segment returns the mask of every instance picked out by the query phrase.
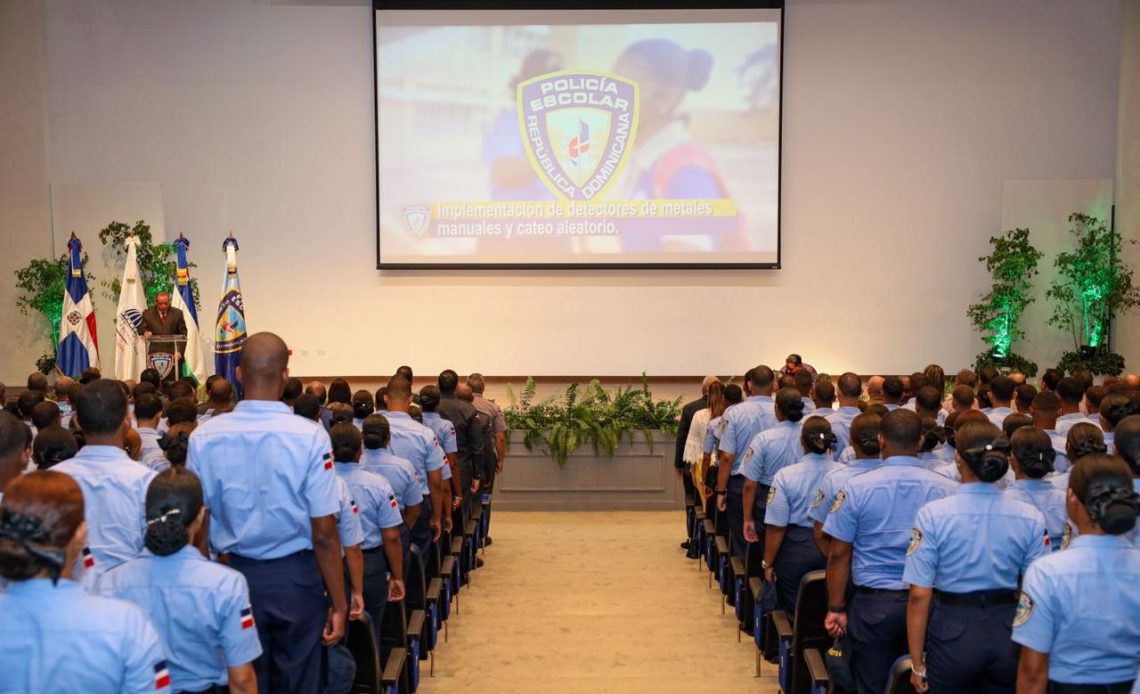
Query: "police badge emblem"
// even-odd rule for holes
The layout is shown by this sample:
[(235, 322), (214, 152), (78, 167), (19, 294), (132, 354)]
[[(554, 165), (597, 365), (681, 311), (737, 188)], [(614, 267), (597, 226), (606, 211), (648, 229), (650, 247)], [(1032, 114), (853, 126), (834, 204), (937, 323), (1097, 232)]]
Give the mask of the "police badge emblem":
[(1073, 536), (1073, 526), (1068, 522), (1066, 522), (1063, 530), (1060, 549), (1066, 549), (1069, 545)]
[(837, 512), (844, 502), (846, 498), (844, 490), (840, 490), (837, 494), (830, 508), (829, 513), (833, 513)]
[(153, 352), (148, 357), (149, 366), (157, 371), (161, 379), (165, 380), (170, 374), (172, 370), (174, 362), (174, 355), (169, 352)]
[(776, 488), (774, 485), (769, 488), (766, 501), (766, 505), (771, 505), (776, 497)]
[(547, 73), (522, 82), (516, 87), (520, 133), (533, 168), (545, 185), (558, 197), (565, 200), (588, 200), (600, 197), (617, 178), (632, 149), (637, 127), (639, 103), (637, 83), (610, 73), (571, 70)]
[(913, 554), (919, 547), (923, 538), (921, 531), (916, 528), (912, 529), (911, 538), (906, 551), (907, 556)]
[(1015, 628), (1022, 626), (1028, 621), (1032, 614), (1034, 607), (1034, 602), (1029, 594), (1022, 590), (1019, 597), (1015, 614), (1012, 625)]
[(411, 205), (403, 208), (402, 213), (404, 229), (414, 237), (418, 238), (422, 236), (429, 226), (431, 220), (429, 207), (425, 205)]
[(825, 498), (824, 491), (821, 489), (817, 491), (817, 492), (811, 503), (811, 507), (814, 508), (820, 506), (823, 502)]

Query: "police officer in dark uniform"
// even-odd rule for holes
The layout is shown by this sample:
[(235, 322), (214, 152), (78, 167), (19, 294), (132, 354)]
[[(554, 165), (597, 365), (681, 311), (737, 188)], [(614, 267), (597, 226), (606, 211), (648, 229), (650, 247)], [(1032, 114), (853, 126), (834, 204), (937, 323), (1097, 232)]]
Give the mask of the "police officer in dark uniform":
[(209, 537), (212, 548), (247, 578), (255, 621), (264, 653), (255, 662), (260, 692), (317, 692), (322, 690), (324, 645), (336, 643), (343, 637), (348, 609), (337, 524), (340, 506), (330, 440), (323, 426), (298, 416), (280, 400), (288, 373), (288, 348), (283, 340), (270, 332), (250, 335), (243, 349), (238, 373), (246, 398), (224, 417), (215, 417), (197, 428), (189, 440), (188, 467), (200, 477), (209, 514)]
[(458, 398), (455, 393), (460, 382), (457, 373), (450, 368), (440, 373), (438, 380), (441, 396), (437, 411), (441, 417), (448, 420), (454, 425), (457, 439), (459, 470), (463, 495), (462, 506), (464, 510), (463, 516), (465, 520), (470, 517), (474, 495), (478, 490), (482, 475), (483, 448), (484, 444), (483, 430), (477, 411), (473, 405)]

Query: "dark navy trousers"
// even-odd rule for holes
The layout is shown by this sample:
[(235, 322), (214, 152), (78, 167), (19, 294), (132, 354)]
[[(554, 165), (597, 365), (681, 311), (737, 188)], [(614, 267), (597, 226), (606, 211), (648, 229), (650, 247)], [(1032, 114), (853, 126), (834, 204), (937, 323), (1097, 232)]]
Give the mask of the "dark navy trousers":
[(1012, 622), (1016, 609), (1016, 604), (998, 605), (984, 607), (949, 605), (941, 603), (936, 596), (928, 624), (926, 644), (926, 662), (929, 682), (932, 692), (996, 694), (1015, 691), (1018, 660), (1011, 640)]
[(775, 572), (779, 608), (785, 610), (789, 616), (794, 616), (801, 578), (809, 572), (825, 568), (826, 562), (815, 541), (812, 529), (799, 526), (789, 525), (772, 566)]
[[(746, 553), (746, 543), (743, 536), (743, 490), (745, 479), (742, 475), (734, 475), (730, 478), (727, 489), (726, 507), (731, 549), (735, 555), (743, 558)], [(762, 527), (762, 518), (758, 523), (758, 528)]]
[(366, 610), (372, 619), (377, 639), (379, 639), (379, 631), (386, 605), (388, 592), (388, 574), (389, 568), (383, 544), (375, 548), (363, 551), (363, 596)]
[(868, 593), (857, 587), (848, 608), (848, 643), (852, 650), (851, 667), (859, 694), (881, 694), (884, 690), (890, 668), (897, 658), (907, 652), (906, 633), (906, 608), (908, 599), (906, 591), (901, 590), (888, 593)]
[[(415, 525), (410, 532), (410, 541), (419, 548), (422, 556), (426, 557), (428, 549), (431, 543), (433, 533), (430, 526), (430, 522), (432, 515), (432, 506), (430, 497), (425, 495), (422, 502), (420, 515)], [(462, 527), (458, 530), (462, 534)]]
[(259, 691), (306, 694), (322, 691), (325, 677), (325, 651), (321, 638), (327, 618), (329, 603), (314, 551), (306, 550), (279, 559), (257, 560), (231, 555), (229, 566), (244, 575), (248, 583), (254, 618), (264, 654), (254, 661)]

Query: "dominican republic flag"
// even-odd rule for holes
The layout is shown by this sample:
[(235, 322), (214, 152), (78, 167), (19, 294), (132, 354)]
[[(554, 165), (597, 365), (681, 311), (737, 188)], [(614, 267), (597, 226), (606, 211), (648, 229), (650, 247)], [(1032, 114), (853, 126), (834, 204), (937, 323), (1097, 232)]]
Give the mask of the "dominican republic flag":
[(82, 245), (73, 232), (68, 243), (69, 257), (68, 273), (61, 316), (59, 342), (57, 352), (56, 363), (58, 370), (69, 377), (78, 378), (86, 368), (100, 366), (97, 339), (96, 321), (90, 294), (88, 290), (81, 257)]
[(242, 630), (246, 630), (254, 627), (255, 625), (251, 607), (247, 606), (240, 611), (240, 622)]
[(146, 366), (146, 345), (138, 333), (142, 323), (142, 314), (146, 307), (145, 294), (137, 260), (137, 240), (131, 236), (127, 241), (127, 254), (122, 277), (116, 316), (115, 377), (123, 381), (137, 379)]
[(180, 233), (174, 244), (176, 255), (176, 266), (175, 289), (171, 297), (171, 306), (182, 311), (187, 329), (187, 340), (181, 362), (182, 376), (190, 378), (199, 383), (204, 382), (207, 376), (203, 349), (197, 313), (197, 308), (193, 295), (186, 253), (191, 243)]
[(155, 679), (155, 689), (158, 690), (169, 688), (171, 684), (171, 679), (169, 670), (166, 661), (165, 660), (157, 662), (154, 667)]
[(324, 470), (332, 470), (334, 466), (333, 456), (331, 452), (326, 452), (322, 457)]
[(239, 249), (236, 239), (231, 235), (223, 243), (222, 249), (227, 258), (226, 271), (221, 298), (219, 302), (215, 328), (215, 371), (229, 381), (234, 387), (240, 397), (242, 390), (236, 375), (247, 333), (242, 296), (237, 265), (237, 253)]

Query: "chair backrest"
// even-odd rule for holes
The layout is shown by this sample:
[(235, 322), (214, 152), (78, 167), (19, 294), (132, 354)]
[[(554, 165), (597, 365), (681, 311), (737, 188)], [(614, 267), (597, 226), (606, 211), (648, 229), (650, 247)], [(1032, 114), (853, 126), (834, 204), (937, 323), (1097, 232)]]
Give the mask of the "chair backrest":
[(888, 680), (887, 690), (887, 694), (917, 694), (911, 682), (912, 662), (908, 654), (897, 659), (891, 668)]
[(810, 688), (810, 675), (808, 671), (804, 653), (809, 649), (826, 650), (831, 641), (824, 627), (828, 601), (827, 594), (826, 573), (823, 569), (806, 573), (801, 579), (795, 610), (791, 649), (793, 656), (790, 691), (796, 693), (807, 692)]
[(413, 546), (410, 551), (408, 565), (404, 567), (406, 596), (404, 603), (407, 610), (420, 609), (425, 609), (426, 581), (422, 556), (418, 547)]
[(353, 691), (371, 694), (379, 694), (381, 690), (381, 678), (382, 672), (379, 645), (376, 640), (374, 628), (370, 614), (364, 611), (359, 620), (348, 621), (346, 645), (356, 663), (356, 673)]
[(379, 631), (382, 657), (386, 659), (388, 651), (394, 647), (407, 647), (407, 614), (398, 603), (393, 606), (388, 606), (384, 611)]
[(746, 573), (748, 577), (759, 577), (763, 575), (762, 563), (763, 555), (762, 546), (758, 543), (749, 543), (746, 550), (745, 562), (746, 564)]

